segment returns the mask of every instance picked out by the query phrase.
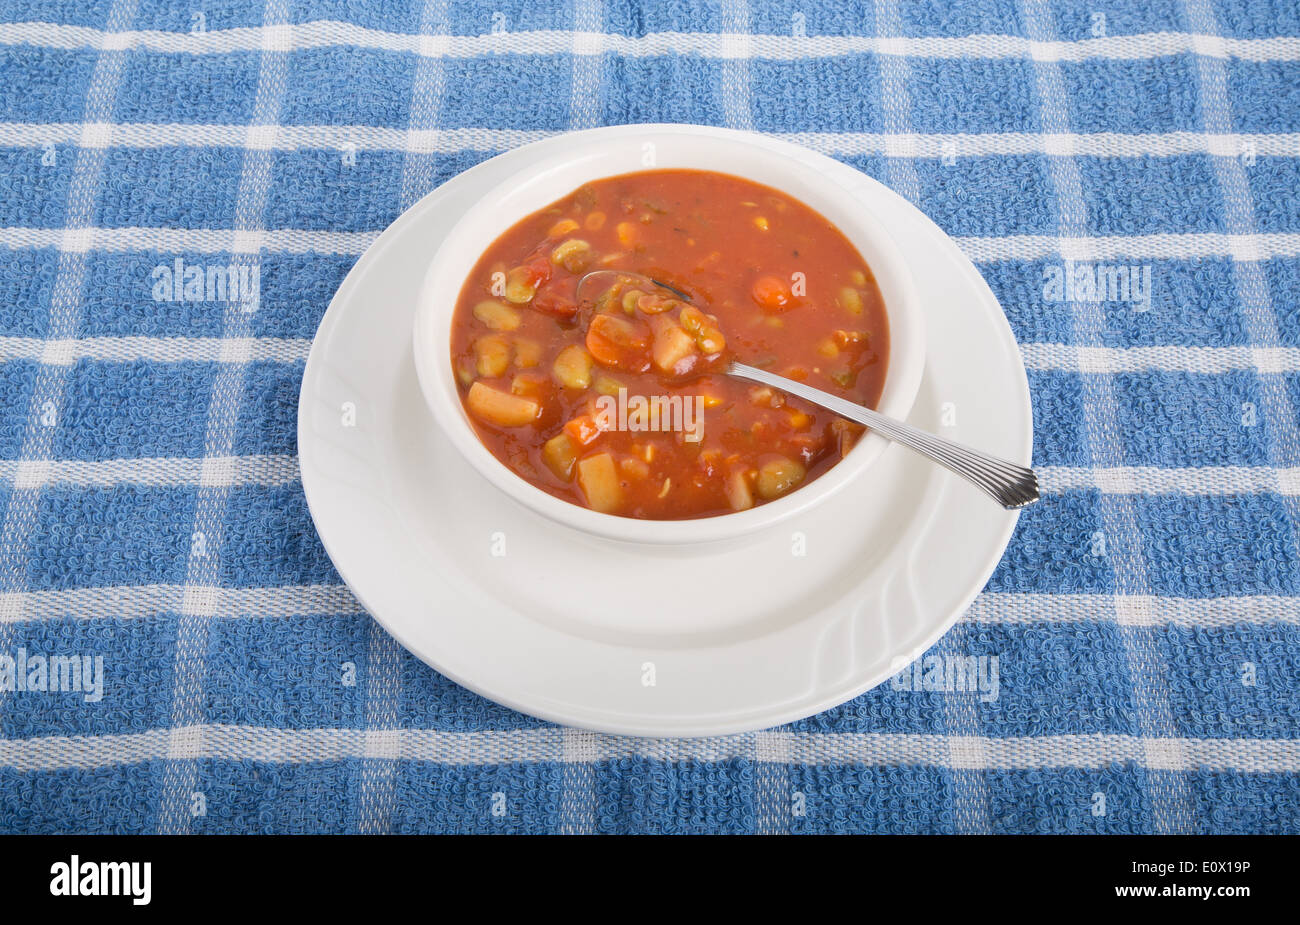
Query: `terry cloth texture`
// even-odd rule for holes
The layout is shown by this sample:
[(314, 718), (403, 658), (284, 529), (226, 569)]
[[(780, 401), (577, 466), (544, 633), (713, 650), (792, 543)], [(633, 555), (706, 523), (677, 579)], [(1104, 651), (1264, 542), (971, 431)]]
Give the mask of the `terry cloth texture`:
[[(227, 0), (202, 13), (154, 0), (2, 2), (0, 12), (0, 664), (58, 655), (103, 658), (103, 692), (0, 692), (0, 830), (12, 832), (1300, 832), (1300, 8), (1293, 0), (988, 0), (976, 3), (630, 2)], [(295, 459), (296, 397), (310, 341), (333, 292), (370, 240), (427, 190), (494, 154), (572, 127), (676, 120), (753, 129), (820, 149), (901, 191), (959, 242), (1000, 297), (1028, 365), (1045, 499), (1027, 512), (988, 587), (931, 656), (998, 658), (997, 698), (888, 683), (836, 709), (783, 728), (707, 741), (650, 742), (567, 731), (499, 707), (451, 683), (396, 647), (341, 586), (307, 515)], [(244, 268), (260, 303), (154, 300), (176, 264)]]

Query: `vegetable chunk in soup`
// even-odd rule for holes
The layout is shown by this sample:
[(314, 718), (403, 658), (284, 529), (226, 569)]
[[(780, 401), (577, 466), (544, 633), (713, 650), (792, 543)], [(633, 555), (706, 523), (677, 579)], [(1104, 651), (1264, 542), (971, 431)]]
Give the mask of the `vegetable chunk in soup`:
[[(462, 400), (480, 440), (500, 461), (534, 486), (567, 501), (609, 514), (648, 519), (683, 519), (721, 515), (775, 500), (820, 476), (843, 457), (862, 433), (860, 426), (778, 391), (718, 374), (729, 359), (757, 366), (874, 408), (886, 375), (889, 339), (884, 307), (869, 266), (842, 233), (822, 215), (781, 192), (734, 176), (698, 170), (653, 170), (593, 181), (514, 225), (495, 241), (472, 269), (458, 298), (451, 331), (451, 352)], [(629, 271), (660, 284), (606, 275), (595, 293), (576, 294), (580, 278), (596, 270)]]

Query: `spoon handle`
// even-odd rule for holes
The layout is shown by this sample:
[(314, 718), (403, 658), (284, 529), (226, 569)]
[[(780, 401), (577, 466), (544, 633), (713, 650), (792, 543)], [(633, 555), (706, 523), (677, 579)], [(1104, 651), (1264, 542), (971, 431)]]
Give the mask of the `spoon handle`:
[(1036, 474), (1031, 469), (973, 449), (915, 428), (845, 399), (763, 370), (737, 363), (732, 363), (724, 370), (727, 374), (771, 386), (819, 405), (866, 426), (893, 441), (908, 447), (973, 483), (1008, 510), (1017, 509), (1037, 501), (1039, 497)]

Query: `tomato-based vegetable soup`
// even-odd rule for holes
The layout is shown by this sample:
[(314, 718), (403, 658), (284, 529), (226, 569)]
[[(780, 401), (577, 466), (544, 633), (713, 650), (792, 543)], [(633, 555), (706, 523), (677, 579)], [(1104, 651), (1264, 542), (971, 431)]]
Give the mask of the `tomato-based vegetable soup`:
[[(775, 190), (731, 175), (692, 170), (655, 170), (594, 181), (516, 224), (497, 239), (473, 268), (455, 306), (450, 348), (464, 404), (482, 443), (517, 475), (557, 497), (601, 512), (646, 519), (697, 518), (744, 510), (782, 496), (822, 474), (846, 454), (863, 430), (830, 412), (781, 392), (718, 374), (728, 360), (753, 365), (874, 408), (882, 390), (888, 358), (888, 329), (881, 298), (867, 263), (840, 231), (818, 212)], [(634, 272), (644, 279), (604, 273), (577, 287), (583, 275), (603, 270)]]

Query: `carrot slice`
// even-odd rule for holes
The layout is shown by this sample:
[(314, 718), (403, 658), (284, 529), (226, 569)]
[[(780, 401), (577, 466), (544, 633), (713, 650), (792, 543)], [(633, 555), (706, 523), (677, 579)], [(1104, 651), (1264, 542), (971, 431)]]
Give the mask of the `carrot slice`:
[(634, 372), (642, 371), (650, 365), (645, 352), (650, 340), (645, 328), (623, 317), (605, 314), (597, 314), (589, 325), (585, 343), (588, 351), (595, 360), (603, 365)]
[(572, 419), (564, 424), (564, 432), (573, 444), (580, 447), (585, 446), (595, 441), (600, 435), (602, 431), (596, 419), (591, 415), (583, 414)]
[(774, 313), (783, 311), (792, 306), (793, 302), (793, 297), (789, 287), (780, 277), (768, 275), (757, 278), (752, 287), (751, 294), (756, 303), (765, 311)]

